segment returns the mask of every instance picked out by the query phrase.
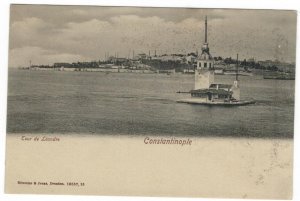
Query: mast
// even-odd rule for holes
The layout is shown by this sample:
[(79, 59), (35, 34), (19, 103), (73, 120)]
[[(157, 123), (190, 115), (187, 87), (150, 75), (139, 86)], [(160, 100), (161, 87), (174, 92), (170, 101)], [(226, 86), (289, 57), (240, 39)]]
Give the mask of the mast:
[(236, 66), (236, 81), (238, 81), (238, 55), (237, 53)]
[(207, 43), (207, 15), (205, 18), (205, 43)]

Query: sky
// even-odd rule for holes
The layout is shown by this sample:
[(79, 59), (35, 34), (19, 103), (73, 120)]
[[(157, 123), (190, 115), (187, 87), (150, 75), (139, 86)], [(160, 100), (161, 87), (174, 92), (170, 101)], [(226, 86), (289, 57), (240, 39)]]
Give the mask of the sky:
[(153, 55), (155, 50), (158, 55), (175, 53), (186, 54), (191, 52), (200, 51), (204, 40), (204, 25), (205, 15), (208, 19), (208, 42), (212, 56), (230, 57), (235, 58), (237, 53), (241, 59), (255, 58), (255, 60), (278, 60), (286, 62), (294, 62), (296, 53), (296, 11), (266, 10), (236, 10), (226, 9), (158, 8), (122, 7), (78, 6), (25, 5), (11, 5), (10, 12), (9, 67), (16, 67), (29, 66), (30, 61), (35, 65), (51, 65), (56, 62), (71, 62), (103, 60), (108, 52), (112, 57), (116, 54), (120, 57), (132, 57), (133, 53), (144, 53)]

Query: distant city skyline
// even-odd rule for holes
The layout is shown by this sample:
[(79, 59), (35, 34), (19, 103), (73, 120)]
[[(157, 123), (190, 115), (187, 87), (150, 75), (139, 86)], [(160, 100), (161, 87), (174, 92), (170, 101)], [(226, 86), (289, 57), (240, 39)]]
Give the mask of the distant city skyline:
[(128, 57), (132, 58), (133, 49), (135, 54), (144, 53), (154, 55), (155, 50), (158, 55), (165, 54), (186, 54), (191, 52), (200, 51), (204, 40), (204, 25), (205, 15), (208, 19), (208, 42), (212, 56), (233, 57), (238, 53), (241, 59), (248, 58), (254, 58), (258, 60), (278, 60), (286, 62), (295, 62), (296, 44), (296, 11), (258, 10), (205, 9), (165, 8), (114, 7), (84, 6), (57, 6), (35, 5), (11, 5), (9, 63), (10, 67), (28, 66), (30, 61), (34, 64), (52, 64), (56, 62), (71, 62), (101, 60), (105, 59), (105, 55), (109, 52), (111, 56)]

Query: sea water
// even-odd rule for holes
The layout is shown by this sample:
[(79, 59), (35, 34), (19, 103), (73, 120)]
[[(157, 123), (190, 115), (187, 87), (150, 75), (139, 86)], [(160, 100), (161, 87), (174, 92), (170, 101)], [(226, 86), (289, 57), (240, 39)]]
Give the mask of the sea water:
[[(265, 80), (259, 75), (239, 77), (241, 92), (241, 99), (254, 99), (256, 104), (244, 106), (230, 107), (192, 105), (179, 103), (175, 101), (190, 95), (175, 93), (179, 91), (188, 91), (194, 88), (194, 75), (176, 74), (148, 74), (126, 73), (77, 72), (55, 71), (40, 71), (9, 69), (8, 86), (7, 133), (42, 133), (112, 135), (128, 135), (132, 136), (149, 135), (209, 137), (246, 137), (269, 138), (293, 138), (294, 110), (294, 100), (295, 82), (290, 80)], [(215, 83), (233, 84), (235, 77), (228, 75), (215, 75)]]

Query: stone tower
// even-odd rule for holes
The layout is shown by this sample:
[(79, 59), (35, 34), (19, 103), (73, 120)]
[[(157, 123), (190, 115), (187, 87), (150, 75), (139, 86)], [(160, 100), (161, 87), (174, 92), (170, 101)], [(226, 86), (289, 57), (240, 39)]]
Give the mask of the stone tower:
[(214, 61), (212, 57), (209, 52), (209, 50), (207, 38), (207, 16), (205, 19), (205, 41), (201, 49), (201, 54), (198, 56), (197, 61), (197, 66), (195, 70), (195, 90), (200, 89), (207, 89), (214, 81)]

